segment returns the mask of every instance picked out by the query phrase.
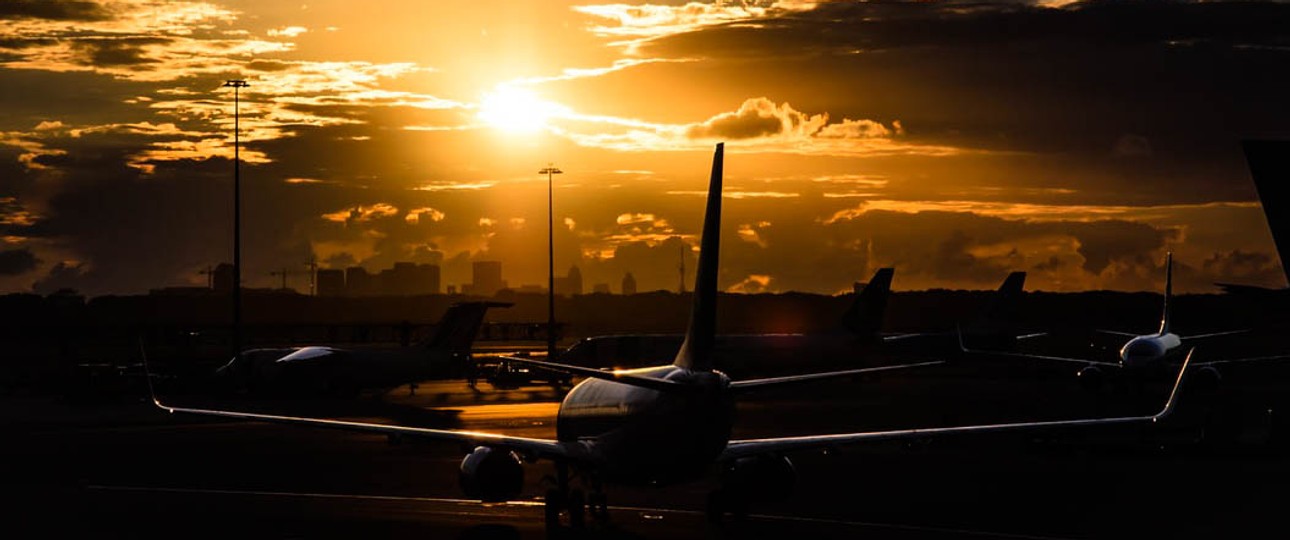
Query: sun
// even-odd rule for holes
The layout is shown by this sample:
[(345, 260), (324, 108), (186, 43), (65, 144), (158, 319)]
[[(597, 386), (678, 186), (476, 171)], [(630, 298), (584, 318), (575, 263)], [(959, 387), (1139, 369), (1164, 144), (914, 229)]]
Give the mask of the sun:
[(565, 110), (562, 106), (543, 100), (529, 90), (512, 86), (499, 86), (494, 90), (485, 94), (481, 100), (477, 117), (488, 125), (508, 132), (519, 133), (533, 133), (548, 127), (550, 120)]

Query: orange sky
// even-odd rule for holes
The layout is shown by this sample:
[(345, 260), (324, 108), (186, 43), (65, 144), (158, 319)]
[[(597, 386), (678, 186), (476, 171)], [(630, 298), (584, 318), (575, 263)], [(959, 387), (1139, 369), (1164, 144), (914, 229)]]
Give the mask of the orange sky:
[(1159, 290), (1165, 251), (1175, 250), (1180, 290), (1206, 293), (1214, 280), (1283, 287), (1285, 281), (1238, 144), (1240, 138), (1285, 135), (1288, 6), (1253, 3), (938, 3), (766, 2), (680, 3), (329, 1), (299, 2), (14, 1), (0, 10), (0, 292), (76, 288), (90, 294), (135, 293), (163, 285), (204, 284), (203, 268), (229, 259), (232, 97), (223, 80), (246, 78), (241, 105), (246, 279), (251, 287), (275, 284), (268, 271), (318, 260), (325, 267), (365, 266), (374, 272), (402, 260), (442, 264), (445, 284), (468, 283), (471, 260), (500, 260), (511, 285), (545, 283), (546, 180), (536, 172), (552, 161), (565, 172), (556, 177), (557, 270), (579, 265), (589, 288), (633, 272), (642, 290), (675, 287), (678, 254), (694, 243), (712, 144), (725, 140), (727, 205), (721, 285), (728, 290), (841, 292), (882, 266), (896, 266), (895, 289), (994, 287), (1011, 270), (1028, 270), (1030, 290)]

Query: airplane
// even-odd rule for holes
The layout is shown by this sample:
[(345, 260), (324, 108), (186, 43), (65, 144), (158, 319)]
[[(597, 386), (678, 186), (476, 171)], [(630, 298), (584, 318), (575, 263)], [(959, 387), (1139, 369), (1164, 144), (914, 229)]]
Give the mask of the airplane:
[(479, 301), (452, 304), (439, 321), (432, 335), (420, 343), (407, 347), (393, 349), (316, 346), (249, 349), (216, 370), (216, 377), (231, 386), (240, 385), (254, 393), (318, 395), (340, 397), (353, 397), (365, 389), (387, 389), (428, 379), (464, 376), (470, 368), (470, 350), (488, 308), (509, 307), (510, 303)]
[[(866, 284), (855, 283), (854, 299), (831, 331), (806, 334), (725, 334), (716, 336), (713, 349), (714, 366), (734, 378), (800, 373), (808, 369), (835, 369), (895, 356), (927, 358), (959, 353), (954, 331), (940, 332), (882, 334), (881, 330), (894, 274), (894, 268), (879, 268)], [(556, 358), (556, 362), (584, 367), (621, 369), (648, 366), (667, 362), (679, 348), (685, 336), (681, 334), (621, 334), (583, 338)], [(1013, 272), (1007, 277), (986, 309), (967, 329), (972, 340), (1004, 343), (1019, 337), (1014, 331), (1015, 317), (1011, 316), (1024, 284), (1025, 272)], [(510, 384), (514, 384), (514, 373), (525, 368), (499, 364), (496, 368), (498, 374)], [(924, 362), (915, 365), (930, 366), (941, 362)], [(531, 375), (540, 378), (541, 370), (536, 370)]]
[[(1285, 209), (1276, 196), (1290, 178), (1290, 141), (1282, 140), (1246, 140), (1241, 142), (1251, 175), (1274, 241), (1275, 247), (1288, 282), (1290, 282), (1290, 233), (1287, 229), (1290, 225), (1290, 215), (1286, 214)], [(1250, 285), (1227, 283), (1215, 283), (1227, 293), (1263, 293), (1274, 292), (1283, 293), (1290, 290), (1286, 288), (1274, 289)]]
[[(1185, 336), (1181, 336), (1172, 330), (1171, 319), (1172, 277), (1172, 251), (1166, 255), (1166, 278), (1161, 320), (1157, 331), (1149, 334), (1135, 334), (1111, 330), (1094, 330), (1099, 333), (1119, 336), (1128, 340), (1120, 347), (1118, 361), (1110, 361), (969, 348), (962, 340), (958, 345), (964, 354), (1019, 358), (1033, 360), (1064, 362), (1082, 365), (1077, 375), (1082, 385), (1091, 390), (1101, 388), (1107, 371), (1127, 371), (1137, 373), (1156, 368), (1176, 360), (1184, 350), (1184, 344), (1218, 337), (1249, 333), (1253, 329), (1243, 329)], [(1215, 384), (1222, 378), (1217, 368), (1224, 364), (1286, 358), (1290, 355), (1275, 355), (1255, 357), (1214, 360), (1196, 363), (1198, 375)]]
[[(459, 479), (466, 496), (490, 503), (516, 499), (524, 486), (524, 463), (543, 459), (555, 462), (555, 486), (546, 492), (544, 509), (548, 531), (559, 531), (565, 514), (571, 528), (584, 527), (588, 511), (596, 521), (609, 518), (604, 484), (663, 485), (701, 480), (716, 466), (725, 471), (724, 484), (708, 497), (708, 516), (717, 522), (727, 513), (741, 514), (749, 502), (786, 496), (796, 475), (787, 453), (873, 442), (1056, 429), (1087, 429), (1114, 426), (1154, 426), (1173, 415), (1191, 354), (1183, 363), (1164, 407), (1155, 414), (1097, 418), (731, 440), (736, 399), (747, 392), (863, 373), (864, 369), (750, 380), (734, 380), (712, 367), (715, 338), (723, 144), (717, 144), (709, 183), (693, 305), (684, 342), (671, 364), (639, 369), (610, 371), (521, 358), (517, 361), (587, 377), (566, 395), (558, 408), (555, 439), (518, 437), (495, 433), (422, 428), (316, 418), (260, 414), (230, 410), (188, 408), (165, 404), (153, 393), (154, 405), (169, 412), (384, 434), (388, 436), (437, 440), (473, 447), (461, 462)], [(575, 478), (590, 490), (590, 498), (572, 485)]]

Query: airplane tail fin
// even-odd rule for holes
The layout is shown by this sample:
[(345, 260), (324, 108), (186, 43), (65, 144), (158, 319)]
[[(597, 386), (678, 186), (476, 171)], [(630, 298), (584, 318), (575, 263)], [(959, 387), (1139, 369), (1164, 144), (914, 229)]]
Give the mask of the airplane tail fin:
[(717, 143), (714, 155), (707, 198), (694, 291), (694, 300), (688, 328), (684, 341), (673, 363), (679, 367), (699, 371), (710, 371), (713, 367), (711, 352), (715, 338), (717, 302), (717, 287), (720, 235), (724, 143)]
[(1276, 195), (1290, 180), (1290, 140), (1244, 140), (1241, 144), (1267, 221), (1284, 271), (1290, 282), (1290, 214), (1285, 206)]
[(488, 308), (495, 307), (509, 307), (514, 304), (501, 302), (465, 302), (451, 305), (436, 325), (434, 334), (423, 343), (423, 347), (432, 350), (442, 350), (452, 353), (469, 353)]
[(1166, 278), (1164, 296), (1162, 311), (1162, 316), (1159, 333), (1163, 334), (1170, 331), (1170, 315), (1171, 311), (1170, 306), (1172, 295), (1172, 252), (1168, 252), (1166, 260)]
[(1015, 340), (1018, 328), (1021, 322), (1020, 307), (1026, 275), (1025, 271), (1015, 271), (1008, 275), (977, 317), (968, 324), (961, 327), (961, 332), (967, 335), (971, 342), (978, 346), (990, 348), (1010, 348)]
[(1018, 318), (1018, 309), (1027, 274), (1023, 271), (1014, 271), (1009, 274), (997, 290), (993, 299), (983, 314), (983, 320), (1006, 323), (1015, 323)]
[(858, 336), (865, 338), (877, 339), (880, 333), (890, 292), (890, 287), (894, 272), (894, 268), (879, 268), (869, 282), (862, 287), (857, 282), (854, 301), (842, 318), (842, 324), (849, 331)]

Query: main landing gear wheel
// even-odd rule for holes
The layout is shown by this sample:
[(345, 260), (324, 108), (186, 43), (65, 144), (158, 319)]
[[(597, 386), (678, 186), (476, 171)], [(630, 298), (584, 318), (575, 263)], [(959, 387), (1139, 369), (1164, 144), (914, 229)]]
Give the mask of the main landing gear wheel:
[(582, 529), (586, 527), (585, 513), (586, 509), (583, 491), (574, 489), (568, 498), (567, 511), (568, 509), (570, 529)]
[(747, 500), (740, 496), (732, 493), (723, 487), (709, 493), (706, 505), (706, 514), (709, 521), (715, 524), (720, 524), (723, 520), (724, 515), (728, 513), (736, 520), (741, 520), (747, 517)]

